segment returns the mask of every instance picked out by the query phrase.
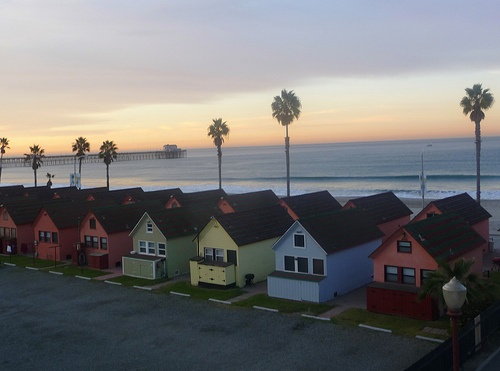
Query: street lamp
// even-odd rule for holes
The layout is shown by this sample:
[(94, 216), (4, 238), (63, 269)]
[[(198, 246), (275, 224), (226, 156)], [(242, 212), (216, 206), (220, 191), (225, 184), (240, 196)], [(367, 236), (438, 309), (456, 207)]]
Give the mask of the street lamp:
[(448, 309), (447, 313), (451, 317), (452, 323), (452, 333), (453, 355), (453, 371), (459, 371), (459, 344), (458, 337), (459, 339), (458, 319), (462, 313), (461, 309), (465, 301), (467, 292), (467, 288), (463, 285), (454, 277), (442, 287), (443, 296)]
[(433, 146), (430, 143), (428, 144), (422, 148), (421, 155), (421, 165), (420, 184), (421, 189), (422, 205), (422, 210), (425, 206), (425, 200), (426, 184), (426, 180), (424, 172), (424, 152), (425, 148)]

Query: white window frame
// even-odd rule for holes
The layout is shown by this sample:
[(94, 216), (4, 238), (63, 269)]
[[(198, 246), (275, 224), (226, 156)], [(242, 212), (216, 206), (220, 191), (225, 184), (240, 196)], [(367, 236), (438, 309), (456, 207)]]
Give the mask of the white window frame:
[(147, 254), (147, 242), (145, 241), (140, 240), (138, 243), (139, 253), (143, 254)]
[[(300, 232), (295, 232), (293, 235), (293, 244), (294, 248), (303, 249), (307, 248), (306, 247), (306, 240), (305, 235), (304, 233), (299, 231)], [(303, 240), (303, 246), (300, 246), (296, 245), (295, 240), (296, 236), (302, 236)]]
[(153, 223), (149, 222), (147, 223), (146, 224), (146, 233), (153, 233)]
[(158, 256), (166, 256), (166, 243), (160, 242), (158, 242), (157, 246)]
[(207, 261), (213, 261), (224, 262), (224, 249), (217, 248), (213, 248), (205, 247), (204, 252), (206, 262)]
[(149, 241), (147, 241), (147, 254), (150, 255), (156, 255), (156, 246), (155, 242)]

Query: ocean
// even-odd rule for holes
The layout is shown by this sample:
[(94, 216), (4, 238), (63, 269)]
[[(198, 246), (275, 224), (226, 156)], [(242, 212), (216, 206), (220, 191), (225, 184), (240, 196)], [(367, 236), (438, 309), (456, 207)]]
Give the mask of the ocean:
[[(291, 195), (327, 190), (335, 197), (359, 197), (392, 190), (399, 198), (421, 198), (419, 177), (422, 165), (422, 151), (424, 158), (424, 170), (427, 178), (425, 199), (441, 198), (465, 192), (475, 198), (476, 174), (474, 138), (344, 143), (295, 145), (291, 136)], [(213, 147), (201, 149), (187, 149), (187, 157), (179, 159), (113, 162), (110, 166), (110, 188), (115, 189), (131, 187), (142, 187), (145, 191), (170, 188), (180, 188), (184, 193), (218, 188), (217, 150)], [(270, 146), (242, 147), (222, 147), (222, 186), (227, 193), (240, 193), (271, 189), (279, 196), (286, 195), (286, 175), (284, 145)], [(500, 199), (500, 137), (484, 137), (482, 142), (481, 163), (481, 199)], [(42, 166), (38, 171), (38, 184), (45, 185), (47, 172), (54, 174), (53, 187), (69, 186), (69, 176), (74, 170), (74, 165)], [(82, 188), (101, 187), (106, 185), (104, 162), (82, 165)], [(19, 184), (34, 186), (32, 169), (28, 166), (20, 168), (3, 168), (1, 186)]]

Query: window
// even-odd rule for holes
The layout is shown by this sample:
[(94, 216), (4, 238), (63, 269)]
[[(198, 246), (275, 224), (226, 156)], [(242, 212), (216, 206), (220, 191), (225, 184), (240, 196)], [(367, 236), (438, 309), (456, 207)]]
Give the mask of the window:
[(8, 219), (8, 215), (7, 211), (4, 211), (3, 216), (3, 220), (7, 221)]
[(146, 233), (153, 233), (153, 224), (151, 223), (146, 223)]
[(11, 228), (11, 237), (16, 238), (17, 238), (17, 232), (16, 228)]
[(90, 220), (89, 218), (89, 223), (90, 229), (96, 229), (96, 220), (95, 218), (91, 218)]
[(147, 241), (139, 241), (139, 252), (142, 253), (146, 254), (147, 253), (146, 242)]
[(166, 256), (166, 244), (164, 243), (158, 243), (158, 255), (161, 256)]
[(56, 232), (52, 233), (52, 242), (55, 243), (59, 243), (58, 238), (58, 234), (59, 233)]
[(234, 263), (232, 264), (237, 265), (237, 252), (234, 250), (227, 250), (227, 262), (230, 263)]
[(85, 240), (85, 247), (91, 247), (91, 236), (86, 235), (84, 236)]
[[(45, 231), (39, 231), (39, 241), (41, 242), (45, 242), (50, 243), (51, 241), (51, 232)], [(7, 233), (7, 228), (6, 231)]]
[(415, 269), (411, 268), (402, 268), (402, 283), (404, 284), (415, 285)]
[(0, 236), (4, 236), (5, 235), (4, 228), (5, 227), (0, 227)]
[(93, 236), (92, 239), (92, 247), (94, 248), (98, 248), (99, 246), (99, 240), (97, 236)]
[(324, 261), (321, 259), (313, 259), (313, 274), (320, 275), (324, 275)]
[(294, 235), (294, 247), (299, 248), (305, 248), (305, 235), (301, 233), (297, 233), (295, 234)]
[(397, 241), (397, 251), (403, 253), (411, 253), (411, 241)]
[(205, 260), (210, 261), (216, 261), (223, 262), (224, 260), (224, 251), (223, 249), (211, 248), (205, 248)]
[(421, 272), (421, 285), (423, 285), (426, 280), (430, 278), (430, 276), (435, 272), (432, 270), (428, 270), (422, 269)]
[(100, 240), (100, 245), (101, 249), (107, 250), (107, 238), (105, 237), (101, 237)]
[(398, 281), (398, 268), (394, 266), (385, 266), (385, 282), (393, 282), (397, 283)]
[(284, 267), (285, 271), (299, 272), (302, 273), (308, 273), (308, 258), (298, 257), (288, 256), (284, 256)]
[(285, 271), (295, 271), (295, 258), (291, 256), (284, 256), (284, 267)]
[(5, 228), (4, 234), (5, 232), (5, 237), (10, 237), (10, 228)]
[(147, 244), (148, 250), (148, 254), (151, 255), (156, 255), (156, 251), (155, 244), (156, 243), (148, 241)]

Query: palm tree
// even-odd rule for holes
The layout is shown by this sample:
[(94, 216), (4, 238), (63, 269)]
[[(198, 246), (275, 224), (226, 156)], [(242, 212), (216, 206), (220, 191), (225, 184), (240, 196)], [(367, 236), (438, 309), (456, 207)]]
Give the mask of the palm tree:
[(489, 89), (482, 89), (482, 84), (474, 84), (472, 88), (466, 88), (465, 90), (467, 95), (462, 98), (460, 105), (463, 109), (464, 116), (470, 114), (470, 120), (475, 123), (476, 162), (476, 199), (479, 204), (480, 202), (480, 163), (481, 141), (481, 132), (480, 123), (485, 117), (483, 110), (489, 109), (492, 105), (494, 101), (493, 95), (489, 91)]
[(6, 137), (0, 139), (0, 182), (1, 184), (2, 165), (3, 161), (3, 157), (6, 151), (5, 150), (10, 148), (9, 145), (9, 141)]
[(51, 179), (52, 179), (56, 176), (50, 173), (47, 173), (46, 176), (48, 178), (47, 185), (48, 188), (51, 188), (52, 184), (53, 184)]
[(85, 152), (90, 152), (90, 145), (87, 141), (87, 139), (83, 137), (78, 137), (72, 145), (72, 151), (77, 153), (74, 155), (78, 158), (79, 164), (79, 171), (80, 177), (81, 179), (81, 174), (82, 162), (85, 156)]
[(109, 191), (109, 166), (112, 161), (117, 158), (117, 152), (118, 148), (113, 141), (105, 140), (107, 141), (104, 141), (100, 148), (100, 152), (98, 153), (98, 157), (104, 160), (104, 162), (106, 165), (106, 171), (107, 187)]
[(288, 92), (283, 89), (281, 92), (281, 96), (275, 96), (271, 106), (272, 110), (272, 115), (280, 124), (286, 128), (285, 146), (286, 164), (287, 186), (287, 196), (290, 196), (290, 160), (289, 153), (290, 143), (288, 133), (288, 127), (294, 120), (299, 118), (301, 111), (301, 103), (299, 99), (292, 90)]
[(425, 280), (419, 291), (418, 298), (421, 300), (429, 295), (438, 300), (443, 305), (445, 304), (442, 292), (442, 287), (454, 277), (464, 285), (467, 289), (467, 303), (480, 302), (489, 298), (491, 286), (486, 280), (474, 273), (470, 272), (470, 269), (474, 263), (474, 260), (469, 260), (461, 259), (456, 261), (452, 267), (449, 262), (442, 260), (438, 260), (438, 269), (431, 273)]
[(219, 181), (219, 189), (222, 189), (221, 172), (221, 162), (222, 154), (221, 147), (224, 142), (224, 138), (228, 136), (230, 130), (225, 121), (223, 123), (221, 118), (213, 119), (213, 124), (208, 127), (208, 136), (212, 138), (214, 144), (217, 148), (218, 161)]
[(29, 147), (31, 153), (25, 154), (25, 162), (31, 162), (33, 171), (34, 171), (34, 184), (36, 188), (37, 186), (37, 169), (41, 167), (43, 162), (42, 158), (46, 156), (44, 154), (45, 150), (40, 147), (39, 145), (35, 144), (34, 145)]

